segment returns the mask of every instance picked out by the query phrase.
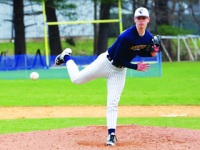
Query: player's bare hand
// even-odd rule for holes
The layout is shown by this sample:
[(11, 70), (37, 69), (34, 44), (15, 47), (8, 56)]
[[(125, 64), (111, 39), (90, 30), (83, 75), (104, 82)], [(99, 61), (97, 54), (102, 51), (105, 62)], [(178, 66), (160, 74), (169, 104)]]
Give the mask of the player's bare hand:
[(149, 63), (142, 63), (145, 61), (142, 61), (136, 64), (138, 65), (137, 71), (139, 71), (148, 72), (146, 70), (150, 68), (150, 67)]

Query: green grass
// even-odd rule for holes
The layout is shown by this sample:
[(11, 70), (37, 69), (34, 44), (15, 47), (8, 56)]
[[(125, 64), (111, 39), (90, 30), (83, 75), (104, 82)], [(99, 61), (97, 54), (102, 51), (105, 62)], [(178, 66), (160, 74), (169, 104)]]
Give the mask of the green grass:
[[(100, 78), (102, 79), (97, 79), (82, 85), (76, 85), (71, 83), (70, 79), (40, 79), (36, 81), (26, 80), (0, 80), (1, 84), (0, 89), (0, 106), (59, 106), (88, 105), (106, 105), (107, 89), (106, 78)], [(179, 63), (162, 63), (163, 68), (162, 77), (141, 77), (127, 78), (126, 81), (125, 87), (120, 100), (119, 105), (200, 105), (200, 69), (199, 71), (200, 62), (183, 62)]]
[[(20, 119), (4, 120), (0, 120), (0, 128), (1, 126), (0, 134), (16, 133), (21, 132), (26, 132), (42, 130), (57, 129), (72, 127), (86, 126), (91, 125), (106, 125), (106, 118), (45, 118), (43, 119)], [(118, 118), (118, 125), (135, 124), (137, 125), (150, 126), (173, 127), (182, 128), (195, 129), (200, 130), (200, 119), (198, 118), (186, 118), (182, 117), (174, 118), (147, 118), (143, 117), (145, 118)]]
[(125, 105), (130, 105), (128, 104), (135, 105), (199, 105), (200, 103), (200, 95), (198, 94), (200, 90), (200, 70), (196, 68), (200, 67), (200, 62), (182, 62), (180, 63), (174, 62), (172, 63), (163, 63), (162, 66), (162, 76), (160, 79), (159, 77), (155, 78), (139, 78), (127, 79), (126, 84), (126, 86), (123, 93), (122, 98), (131, 100), (129, 101), (125, 101), (120, 103), (120, 104)]

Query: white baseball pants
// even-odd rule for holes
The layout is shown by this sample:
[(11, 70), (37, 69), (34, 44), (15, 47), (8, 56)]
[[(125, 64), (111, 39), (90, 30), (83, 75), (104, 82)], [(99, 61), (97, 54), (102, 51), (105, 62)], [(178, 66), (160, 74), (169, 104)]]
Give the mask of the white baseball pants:
[(88, 66), (81, 71), (80, 72), (77, 66), (74, 62), (73, 60), (68, 60), (66, 64), (69, 75), (72, 82), (76, 84), (82, 84), (90, 81), (97, 78), (106, 77), (107, 79), (107, 125), (108, 129), (116, 129), (117, 121), (118, 102), (119, 102), (121, 94), (123, 90), (125, 84), (126, 72), (127, 68), (118, 68), (112, 65), (111, 61), (109, 61), (107, 57), (108, 53), (106, 52), (102, 54), (97, 58), (97, 59)]

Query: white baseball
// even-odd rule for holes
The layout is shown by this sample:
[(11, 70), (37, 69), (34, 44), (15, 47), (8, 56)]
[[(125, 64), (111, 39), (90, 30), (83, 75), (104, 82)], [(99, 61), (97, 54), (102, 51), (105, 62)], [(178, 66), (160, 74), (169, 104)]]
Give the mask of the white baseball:
[(39, 74), (37, 72), (33, 72), (30, 74), (30, 78), (35, 81), (36, 80), (39, 78)]

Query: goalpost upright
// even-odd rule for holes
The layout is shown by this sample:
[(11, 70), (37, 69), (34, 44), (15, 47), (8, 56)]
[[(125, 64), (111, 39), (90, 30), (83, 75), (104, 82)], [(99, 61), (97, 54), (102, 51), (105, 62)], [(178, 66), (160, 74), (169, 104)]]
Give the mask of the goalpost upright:
[(48, 49), (48, 42), (47, 33), (47, 29), (46, 25), (47, 27), (46, 22), (46, 15), (45, 4), (44, 0), (43, 1), (42, 3), (43, 7), (43, 14), (44, 28), (44, 34), (45, 48), (46, 62), (46, 64), (49, 68), (49, 59), (48, 56), (49, 58)]
[(49, 60), (48, 56), (49, 58), (48, 49), (48, 42), (47, 29), (47, 25), (54, 25), (69, 24), (77, 24), (92, 23), (114, 23), (119, 22), (119, 25), (120, 33), (124, 32), (123, 31), (122, 19), (121, 6), (121, 0), (118, 0), (119, 15), (119, 19), (113, 19), (101, 20), (97, 20), (81, 21), (74, 21), (58, 22), (46, 22), (46, 18), (45, 3), (43, 0), (42, 4), (43, 2), (43, 13), (44, 27), (44, 31), (45, 47), (46, 60), (46, 64), (49, 68)]

